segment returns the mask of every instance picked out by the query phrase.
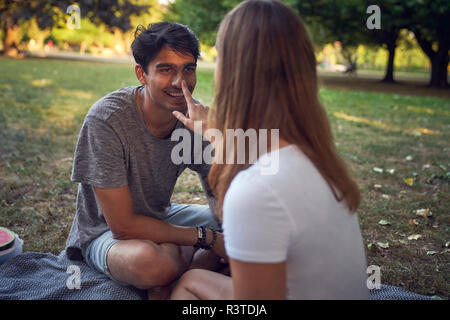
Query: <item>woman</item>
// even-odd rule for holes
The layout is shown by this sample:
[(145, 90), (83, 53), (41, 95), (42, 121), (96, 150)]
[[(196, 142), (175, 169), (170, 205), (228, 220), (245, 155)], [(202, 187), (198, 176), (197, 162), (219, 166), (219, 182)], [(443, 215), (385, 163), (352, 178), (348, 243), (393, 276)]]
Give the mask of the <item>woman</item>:
[[(312, 43), (300, 18), (288, 7), (278, 1), (250, 0), (242, 3), (228, 14), (221, 23), (217, 37), (218, 63), (216, 74), (215, 112), (210, 112), (208, 124), (223, 133), (228, 129), (279, 129), (279, 147), (272, 145), (268, 153), (259, 157), (255, 163), (237, 164), (219, 164), (217, 157), (226, 153), (226, 139), (216, 146), (216, 158), (209, 175), (209, 180), (222, 211), (225, 246), (230, 261), (231, 277), (203, 270), (192, 270), (183, 275), (172, 293), (171, 299), (368, 299), (365, 253), (356, 212), (360, 199), (357, 184), (351, 179), (345, 165), (335, 149), (331, 129), (325, 112), (319, 101), (315, 57)], [(189, 105), (189, 119), (177, 112), (173, 114), (187, 126), (193, 128), (193, 121), (205, 119), (209, 108), (194, 104), (185, 85), (183, 91)], [(261, 174), (263, 164), (277, 158), (278, 170), (272, 174)], [(236, 147), (231, 159), (237, 159)], [(247, 143), (246, 151), (253, 147)]]

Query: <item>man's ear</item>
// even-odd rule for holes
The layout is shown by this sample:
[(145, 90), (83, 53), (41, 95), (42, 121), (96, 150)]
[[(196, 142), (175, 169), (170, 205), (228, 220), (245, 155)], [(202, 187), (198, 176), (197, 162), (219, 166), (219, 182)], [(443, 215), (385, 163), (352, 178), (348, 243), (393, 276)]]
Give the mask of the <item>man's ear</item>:
[(142, 85), (146, 85), (147, 84), (145, 76), (145, 73), (141, 65), (139, 65), (139, 64), (135, 66), (135, 73), (137, 78)]

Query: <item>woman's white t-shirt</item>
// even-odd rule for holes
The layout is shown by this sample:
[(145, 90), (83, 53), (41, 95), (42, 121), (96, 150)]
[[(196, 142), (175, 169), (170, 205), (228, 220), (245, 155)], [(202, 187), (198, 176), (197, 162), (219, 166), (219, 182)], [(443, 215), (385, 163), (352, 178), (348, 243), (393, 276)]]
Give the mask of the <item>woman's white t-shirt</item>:
[[(225, 196), (223, 210), (223, 223), (225, 246), (228, 256), (236, 260), (253, 263), (273, 263), (286, 261), (287, 271), (287, 299), (368, 299), (366, 260), (364, 248), (357, 215), (349, 212), (344, 203), (337, 202), (329, 186), (313, 164), (295, 145), (290, 145), (262, 156), (249, 168), (240, 172), (233, 180)], [(269, 162), (272, 166), (272, 170), (266, 170)]]

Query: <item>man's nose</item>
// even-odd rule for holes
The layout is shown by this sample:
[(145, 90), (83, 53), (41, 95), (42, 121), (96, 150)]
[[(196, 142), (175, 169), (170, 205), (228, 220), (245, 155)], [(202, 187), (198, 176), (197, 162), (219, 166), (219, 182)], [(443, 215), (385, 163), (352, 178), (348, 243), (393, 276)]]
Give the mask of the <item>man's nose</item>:
[(172, 84), (171, 82), (172, 87), (178, 88), (181, 89), (182, 87), (183, 76), (183, 72), (179, 71), (180, 72), (175, 73), (172, 78)]

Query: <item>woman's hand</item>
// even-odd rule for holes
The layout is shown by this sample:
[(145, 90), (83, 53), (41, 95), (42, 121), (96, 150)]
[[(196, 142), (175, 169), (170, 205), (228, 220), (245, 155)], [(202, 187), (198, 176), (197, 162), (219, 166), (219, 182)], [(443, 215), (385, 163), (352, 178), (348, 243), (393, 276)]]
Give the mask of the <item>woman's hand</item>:
[(182, 88), (183, 94), (187, 103), (188, 112), (186, 116), (182, 113), (177, 111), (172, 112), (175, 117), (180, 121), (188, 128), (193, 131), (199, 134), (204, 135), (207, 126), (207, 122), (209, 107), (201, 104), (196, 104), (193, 99), (191, 94), (187, 87), (186, 83), (183, 79), (182, 84)]

